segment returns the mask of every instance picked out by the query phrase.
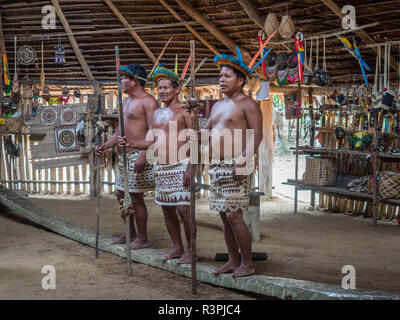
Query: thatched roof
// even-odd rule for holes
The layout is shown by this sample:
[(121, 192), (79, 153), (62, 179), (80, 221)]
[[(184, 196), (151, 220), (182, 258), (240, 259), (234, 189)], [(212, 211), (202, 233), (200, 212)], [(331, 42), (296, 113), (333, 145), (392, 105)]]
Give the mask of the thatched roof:
[[(222, 53), (232, 53), (227, 43), (222, 41), (220, 36), (199, 20), (196, 12), (207, 22), (219, 30), (222, 35), (239, 45), (242, 50), (254, 55), (258, 48), (257, 34), (267, 14), (271, 12), (276, 13), (280, 22), (282, 16), (288, 14), (292, 17), (297, 31), (302, 31), (306, 38), (314, 34), (329, 33), (341, 29), (341, 19), (338, 12), (345, 5), (352, 4), (356, 9), (358, 27), (379, 22), (371, 27), (347, 34), (347, 38), (355, 37), (364, 58), (372, 69), (369, 79), (373, 80), (377, 47), (367, 47), (372, 43), (382, 43), (388, 40), (399, 40), (400, 20), (400, 1), (375, 1), (369, 0), (347, 1), (315, 0), (289, 1), (271, 0), (238, 1), (226, 0), (215, 1), (151, 0), (52, 0), (46, 1), (27, 0), (23, 1), (1, 1), (1, 19), (6, 51), (8, 55), (10, 75), (14, 75), (14, 35), (17, 35), (17, 46), (31, 45), (38, 55), (39, 71), (34, 66), (24, 67), (19, 65), (19, 78), (22, 79), (28, 71), (30, 81), (38, 81), (40, 77), (41, 53), (41, 41), (44, 45), (45, 74), (47, 83), (86, 83), (90, 78), (78, 58), (59, 16), (56, 20), (56, 30), (43, 30), (42, 25), (42, 7), (58, 2), (75, 39), (83, 58), (95, 80), (101, 83), (115, 82), (115, 67), (114, 46), (119, 45), (121, 56), (121, 63), (138, 62), (143, 64), (147, 70), (151, 69), (154, 60), (145, 51), (127, 30), (113, 30), (125, 27), (115, 10), (133, 27), (144, 27), (152, 29), (140, 29), (134, 30), (154, 56), (158, 55), (169, 38), (173, 38), (162, 59), (166, 67), (173, 68), (175, 61), (175, 54), (179, 54), (179, 68), (181, 71), (190, 53), (189, 40), (196, 39), (196, 62), (198, 63), (205, 57), (209, 58), (197, 75), (198, 83), (215, 83), (218, 73), (212, 61), (215, 54), (210, 48)], [(327, 66), (335, 83), (361, 83), (359, 64), (343, 47), (336, 37), (326, 38), (327, 52)], [(54, 63), (54, 50), (59, 40), (58, 35), (66, 51), (66, 62), (62, 65)], [(393, 45), (392, 55), (393, 63), (399, 60), (399, 45)], [(287, 50), (283, 44), (273, 44), (273, 50), (278, 51)], [(322, 41), (319, 42), (320, 65), (322, 63)], [(203, 43), (192, 33), (193, 29), (204, 39)], [(151, 28), (151, 25), (168, 25), (172, 26)], [(397, 79), (394, 68), (392, 68), (392, 79)], [(171, 12), (171, 7), (176, 13), (174, 18)], [(184, 4), (192, 6), (189, 11)], [(170, 11), (166, 8), (165, 3), (170, 6)], [(114, 12), (111, 6), (115, 6)]]

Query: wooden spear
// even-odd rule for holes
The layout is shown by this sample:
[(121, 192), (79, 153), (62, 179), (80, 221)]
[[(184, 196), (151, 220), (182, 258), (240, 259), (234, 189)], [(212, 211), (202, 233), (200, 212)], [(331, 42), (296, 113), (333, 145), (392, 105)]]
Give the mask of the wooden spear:
[[(192, 255), (191, 260), (191, 268), (192, 290), (192, 294), (197, 294), (196, 269), (196, 239), (195, 228), (196, 224), (195, 217), (195, 166), (196, 166), (193, 162), (194, 156), (192, 156), (190, 163), (191, 166), (190, 171), (190, 224), (191, 246), (191, 251)], [(190, 39), (191, 68), (191, 82), (190, 103), (191, 125), (191, 129), (196, 130), (196, 126), (195, 123), (196, 119), (194, 99), (195, 99), (195, 41)], [(196, 155), (192, 147), (191, 152)]]
[[(123, 205), (126, 213), (125, 220), (126, 242), (126, 253), (128, 265), (128, 276), (132, 276), (132, 268), (131, 253), (130, 244), (131, 240), (130, 233), (130, 213), (131, 201), (129, 193), (128, 182), (127, 165), (126, 148), (125, 144), (122, 149), (123, 161), (124, 187), (124, 194)], [(122, 137), (126, 136), (125, 135), (124, 124), (123, 110), (122, 95), (121, 87), (120, 66), (120, 62), (119, 49), (118, 45), (115, 46), (116, 66), (117, 75), (118, 93), (119, 115), (120, 132)]]
[[(94, 165), (96, 168), (95, 186), (96, 202), (96, 257), (97, 259), (99, 255), (98, 252), (99, 233), (100, 225), (100, 205), (99, 201), (100, 195), (100, 166), (101, 154), (99, 158), (97, 158), (95, 154), (94, 159)], [(96, 137), (97, 141), (96, 142), (97, 146), (100, 146), (102, 141), (101, 140), (102, 128), (100, 128), (98, 124), (96, 130)], [(98, 100), (98, 108), (101, 108), (101, 96), (99, 93)], [(98, 121), (97, 123), (102, 120), (101, 116), (101, 112), (99, 115)]]

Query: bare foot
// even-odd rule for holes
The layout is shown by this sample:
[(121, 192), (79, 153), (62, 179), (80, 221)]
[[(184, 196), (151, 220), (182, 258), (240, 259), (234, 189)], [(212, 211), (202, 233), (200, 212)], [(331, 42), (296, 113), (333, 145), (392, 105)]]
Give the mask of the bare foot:
[(142, 240), (138, 238), (136, 239), (135, 240), (131, 242), (131, 249), (141, 249), (149, 247), (149, 243), (146, 241), (144, 241)]
[(240, 263), (235, 263), (227, 261), (229, 262), (226, 263), (222, 266), (214, 271), (213, 274), (216, 275), (225, 273), (229, 273), (234, 271), (238, 268), (239, 264)]
[(162, 256), (162, 259), (165, 260), (180, 258), (184, 252), (183, 251), (182, 249), (176, 249), (174, 248), (173, 250), (166, 254)]
[(232, 277), (243, 277), (248, 276), (255, 273), (255, 269), (253, 265), (245, 265), (241, 264), (240, 267), (233, 271), (235, 272), (232, 273)]
[(192, 254), (191, 252), (186, 252), (178, 259), (177, 263), (180, 264), (190, 264), (192, 260), (191, 258)]
[(123, 233), (120, 237), (112, 242), (113, 246), (115, 244), (125, 244), (126, 242), (126, 235), (124, 234)]

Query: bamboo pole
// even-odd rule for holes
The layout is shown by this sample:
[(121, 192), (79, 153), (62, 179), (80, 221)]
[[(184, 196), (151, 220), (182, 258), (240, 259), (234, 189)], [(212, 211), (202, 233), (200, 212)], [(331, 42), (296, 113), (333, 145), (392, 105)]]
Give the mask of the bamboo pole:
[[(196, 236), (195, 231), (196, 227), (195, 214), (195, 186), (196, 166), (193, 162), (194, 155), (190, 162), (191, 166), (190, 175), (190, 218), (191, 254), (192, 252), (191, 260), (191, 264), (192, 294), (197, 294), (196, 269)], [(195, 41), (190, 39), (191, 68), (191, 93), (190, 91), (191, 101), (193, 104), (190, 111), (191, 117), (191, 128), (196, 130), (196, 116), (194, 108), (195, 90)], [(193, 155), (196, 154), (192, 148)]]
[[(128, 267), (128, 276), (132, 276), (132, 268), (131, 253), (130, 244), (131, 240), (130, 229), (130, 213), (131, 199), (129, 194), (128, 181), (127, 167), (126, 146), (124, 145), (122, 149), (123, 163), (124, 185), (124, 197), (123, 204), (126, 211), (125, 225), (126, 235), (126, 252)], [(121, 136), (124, 137), (125, 135), (124, 119), (123, 114), (122, 91), (121, 89), (120, 66), (119, 47), (116, 44), (115, 48), (116, 64), (116, 68), (118, 88), (118, 94), (119, 116), (119, 121)]]

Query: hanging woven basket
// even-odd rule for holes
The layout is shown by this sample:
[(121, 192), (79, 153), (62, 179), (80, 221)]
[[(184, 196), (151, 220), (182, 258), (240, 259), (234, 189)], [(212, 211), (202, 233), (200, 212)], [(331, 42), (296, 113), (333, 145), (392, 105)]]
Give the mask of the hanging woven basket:
[(293, 22), (290, 16), (289, 16), (286, 15), (282, 17), (282, 19), (281, 23), (279, 27), (279, 32), (282, 37), (282, 38), (287, 39), (292, 38), (295, 31), (295, 27)]
[(276, 14), (272, 13), (268, 13), (267, 17), (264, 24), (264, 30), (267, 36), (269, 36), (275, 31), (276, 31), (275, 38), (278, 33), (279, 29), (279, 22), (277, 17)]

